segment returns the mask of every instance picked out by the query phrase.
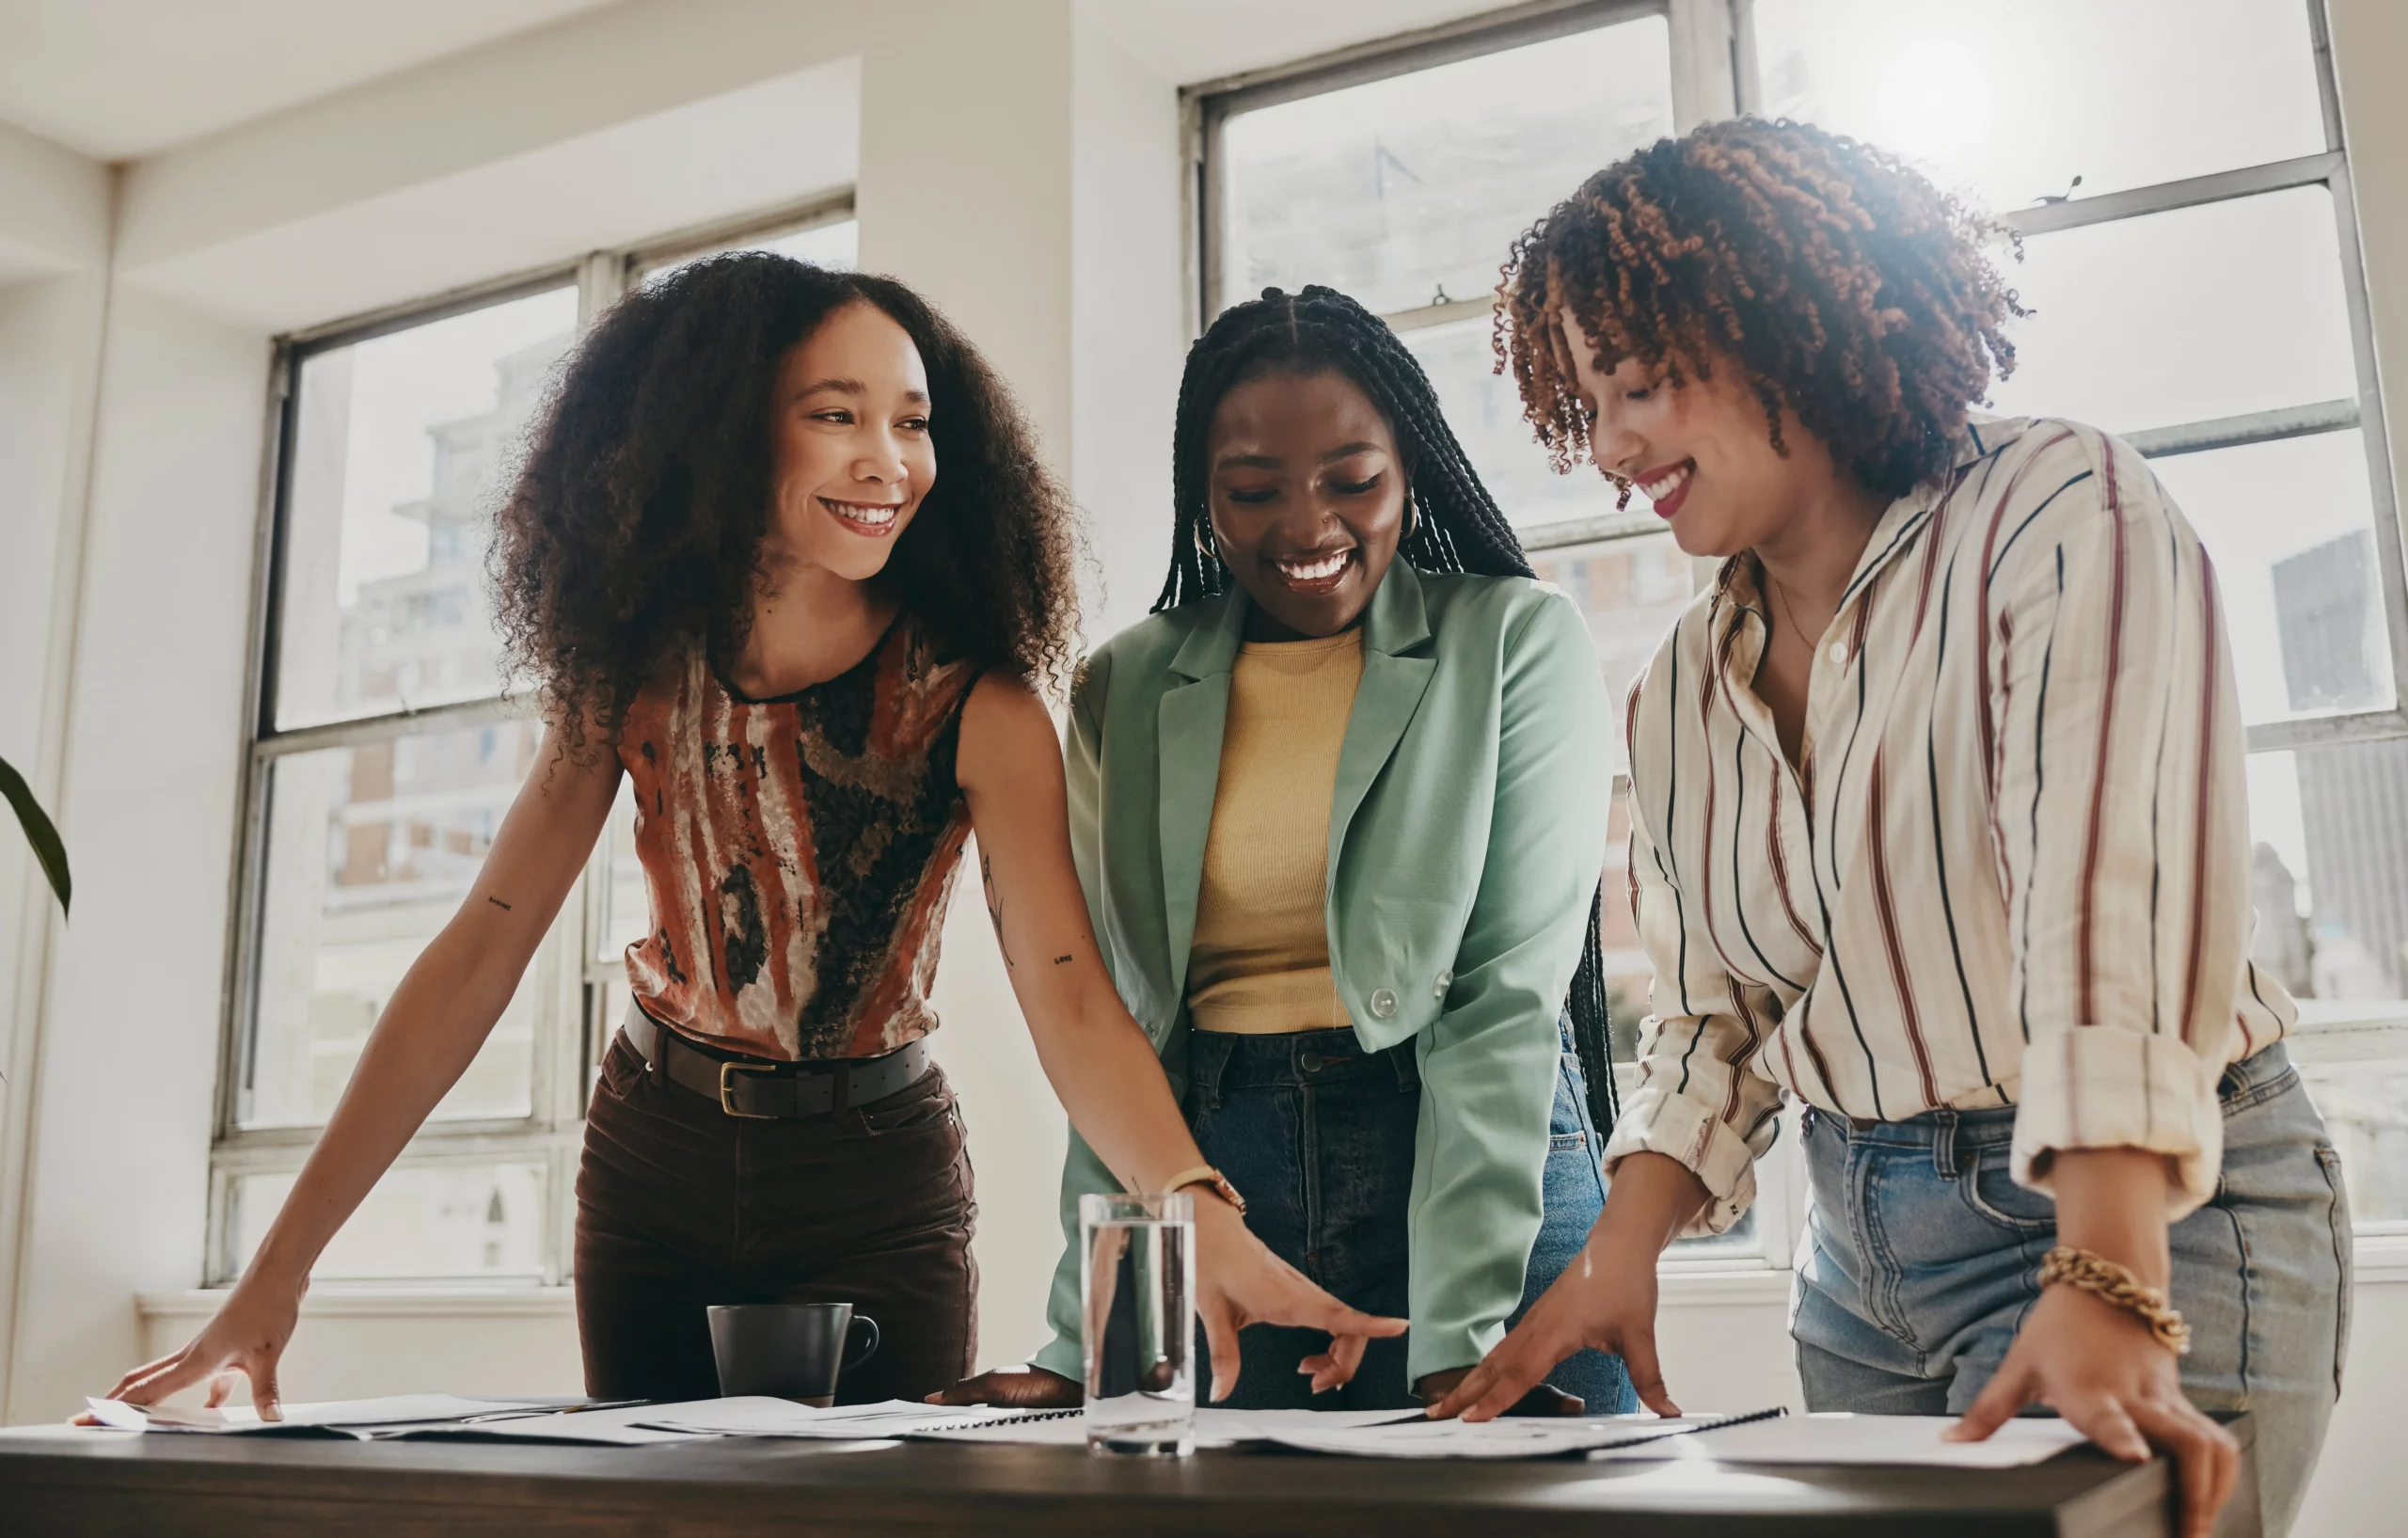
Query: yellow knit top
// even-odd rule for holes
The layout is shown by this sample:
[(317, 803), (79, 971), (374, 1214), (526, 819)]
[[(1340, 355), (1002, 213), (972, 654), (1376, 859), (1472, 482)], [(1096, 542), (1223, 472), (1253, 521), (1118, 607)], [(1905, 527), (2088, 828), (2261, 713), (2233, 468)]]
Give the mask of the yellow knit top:
[(1342, 741), (1362, 671), (1360, 630), (1352, 629), (1325, 639), (1243, 644), (1233, 667), (1212, 823), (1205, 850), (1188, 977), (1188, 1000), (1196, 1029), (1241, 1034), (1277, 1034), (1350, 1025), (1330, 970), (1325, 915), (1330, 811)]

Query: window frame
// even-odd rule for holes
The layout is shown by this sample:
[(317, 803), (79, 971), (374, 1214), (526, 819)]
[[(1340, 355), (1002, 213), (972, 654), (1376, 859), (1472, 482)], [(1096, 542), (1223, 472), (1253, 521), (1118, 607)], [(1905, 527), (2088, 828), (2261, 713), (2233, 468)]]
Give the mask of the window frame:
[[(2123, 435), (2148, 459), (2356, 429), (2366, 453), (2377, 566), (2396, 696), (2387, 708), (2301, 716), (2248, 727), (2250, 755), (2408, 737), (2408, 529), (2403, 527), (2378, 371), (2365, 259), (2327, 17), (2322, 0), (2293, 0), (2306, 8), (2325, 141), (2321, 152), (2000, 214), (1996, 217), (2019, 239), (2306, 186), (2325, 186), (2333, 202), (2355, 375), (2355, 396)], [(1198, 335), (1221, 308), (1224, 198), (1222, 141), (1228, 122), (1244, 112), (1656, 14), (1668, 18), (1674, 133), (1763, 105), (1752, 0), (1544, 0), (1191, 87), (1181, 93), (1189, 335)], [(1666, 1274), (1786, 1267), (1803, 1228), (1804, 1171), (1798, 1158), (1794, 1105), (1782, 1113), (1782, 1134), (1758, 1168), (1762, 1212), (1752, 1250), (1668, 1251)], [(2305, 1002), (2290, 1044), (2295, 1060), (2309, 1063), (2408, 1059), (2408, 1002)], [(1623, 512), (1535, 524), (1522, 533), (1531, 556), (1570, 557), (1661, 531), (1652, 514)], [(1382, 318), (1401, 333), (1494, 314), (1493, 295), (1389, 312)], [(2360, 1237), (2408, 1236), (2408, 1221), (2357, 1223)], [(1717, 563), (1692, 562), (1692, 584), (1710, 582)], [(1617, 1071), (1627, 1088), (1636, 1077), (1626, 1065)]]
[[(564, 286), (577, 289), (578, 334), (650, 270), (742, 240), (789, 235), (858, 217), (854, 191), (848, 188), (802, 202), (784, 204), (461, 287), (275, 338), (253, 556), (240, 774), (213, 1115), (202, 1285), (226, 1286), (238, 1276), (234, 1192), (243, 1176), (295, 1172), (325, 1133), (325, 1124), (246, 1128), (239, 1122), (260, 1038), (258, 1000), (265, 914), (271, 776), (277, 761), (296, 754), (536, 721), (533, 696), (519, 691), (279, 729), (276, 716), (293, 463), (301, 367), (313, 356)], [(525, 985), (532, 991), (533, 1033), (528, 1114), (432, 1122), (419, 1130), (392, 1168), (527, 1162), (546, 1167), (539, 1273), (341, 1278), (321, 1286), (430, 1291), (562, 1284), (568, 1276), (575, 1211), (573, 1185), (591, 1080), (614, 1023), (599, 1019), (610, 963), (592, 956), (606, 920), (610, 838), (606, 830), (531, 959)]]

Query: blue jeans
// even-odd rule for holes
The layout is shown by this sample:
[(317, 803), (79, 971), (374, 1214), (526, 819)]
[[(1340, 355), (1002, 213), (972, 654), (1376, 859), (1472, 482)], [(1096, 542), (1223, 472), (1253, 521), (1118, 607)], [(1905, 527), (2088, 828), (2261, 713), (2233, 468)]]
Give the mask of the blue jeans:
[[(1412, 1043), (1366, 1054), (1350, 1029), (1264, 1036), (1194, 1032), (1190, 1039), (1187, 1116), (1201, 1150), (1248, 1198), (1247, 1225), (1266, 1245), (1341, 1301), (1370, 1312), (1405, 1318), (1409, 1312), (1407, 1224), (1421, 1088)], [(1245, 1408), (1396, 1409), (1416, 1404), (1407, 1377), (1406, 1338), (1373, 1341), (1352, 1383), (1316, 1397), (1296, 1369), (1304, 1358), (1326, 1349), (1328, 1336), (1309, 1329), (1257, 1324), (1241, 1332), (1241, 1381), (1226, 1405)], [(1576, 1069), (1567, 1043), (1553, 1112), (1543, 1228), (1526, 1272), (1525, 1309), (1577, 1252), (1602, 1204), (1604, 1186)], [(1621, 1359), (1588, 1350), (1559, 1367), (1548, 1381), (1582, 1398), (1592, 1414), (1620, 1413), (1637, 1406)]]
[[(2036, 1270), (2057, 1235), (2052, 1199), (2014, 1183), (2007, 1173), (2014, 1111), (1934, 1112), (1904, 1122), (1859, 1124), (1814, 1110), (1805, 1116), (1803, 1139), (1814, 1204), (1795, 1296), (1793, 1336), (1809, 1408), (1921, 1416), (1962, 1413), (1994, 1372), (2037, 1295)], [(2296, 1514), (2340, 1387), (2351, 1267), (2351, 1219), (2337, 1155), (2287, 1054), (2279, 1043), (2227, 1070), (2220, 1086), (2226, 1145), (2215, 1197), (2171, 1229), (2172, 1300), (2193, 1326), (2193, 1349), (2180, 1367), (2187, 1395), (2204, 1410), (2250, 1410), (2256, 1422), (2258, 1483), (2265, 1534), (2280, 1538)]]

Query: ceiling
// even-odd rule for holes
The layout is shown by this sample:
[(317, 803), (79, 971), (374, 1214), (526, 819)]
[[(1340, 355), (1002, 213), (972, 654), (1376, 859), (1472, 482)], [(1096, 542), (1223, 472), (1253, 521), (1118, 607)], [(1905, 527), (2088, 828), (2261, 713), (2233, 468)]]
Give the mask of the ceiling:
[(139, 158), (257, 117), (607, 4), (611, 0), (0, 0), (0, 118), (87, 155), (108, 161)]
[[(622, 0), (0, 0), (0, 119), (102, 161), (135, 159), (440, 57)], [(1495, 8), (1501, 0), (1077, 0), (1078, 5), (1161, 77), (1182, 85), (1275, 64)]]

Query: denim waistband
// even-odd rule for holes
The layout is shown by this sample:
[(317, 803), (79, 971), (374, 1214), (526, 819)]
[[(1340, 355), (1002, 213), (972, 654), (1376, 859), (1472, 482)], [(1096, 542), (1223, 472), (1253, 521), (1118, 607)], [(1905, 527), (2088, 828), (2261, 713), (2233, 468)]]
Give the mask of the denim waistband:
[(1372, 1080), (1391, 1082), (1400, 1092), (1418, 1089), (1419, 1081), (1414, 1045), (1411, 1039), (1379, 1053), (1366, 1053), (1350, 1028), (1266, 1035), (1192, 1031), (1189, 1039), (1189, 1076), (1191, 1085), (1210, 1094), (1244, 1089), (1301, 1087)]
[[(1814, 1106), (1807, 1110), (1818, 1129), (1833, 1132), (1850, 1143), (1911, 1149), (1933, 1147), (1944, 1139), (1959, 1150), (2010, 1145), (2013, 1138), (2017, 1107), (1939, 1109), (1899, 1121), (1868, 1121), (1835, 1115)], [(2218, 1084), (2219, 1102), (2227, 1116), (2279, 1090), (2294, 1072), (2283, 1042), (2276, 1041), (2226, 1069)]]

